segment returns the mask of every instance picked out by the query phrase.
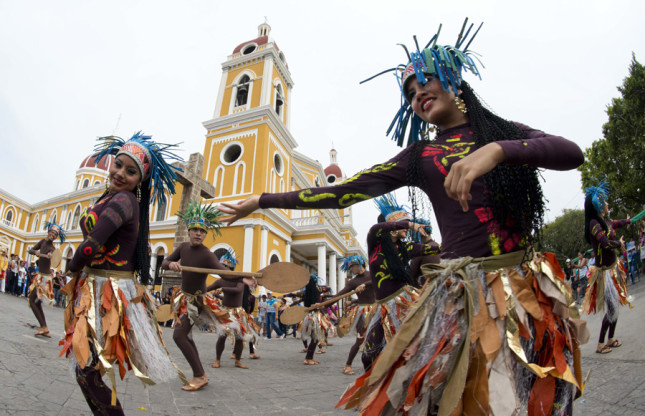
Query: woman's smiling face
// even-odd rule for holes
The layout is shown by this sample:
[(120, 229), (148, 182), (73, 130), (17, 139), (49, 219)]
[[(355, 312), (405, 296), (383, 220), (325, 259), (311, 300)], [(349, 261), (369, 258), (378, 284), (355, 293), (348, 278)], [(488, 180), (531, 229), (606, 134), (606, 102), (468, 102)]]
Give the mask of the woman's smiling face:
[(139, 184), (141, 180), (141, 174), (137, 163), (130, 157), (122, 153), (121, 155), (117, 156), (114, 162), (110, 167), (109, 171), (110, 187), (110, 192), (129, 191), (133, 191), (137, 184)]

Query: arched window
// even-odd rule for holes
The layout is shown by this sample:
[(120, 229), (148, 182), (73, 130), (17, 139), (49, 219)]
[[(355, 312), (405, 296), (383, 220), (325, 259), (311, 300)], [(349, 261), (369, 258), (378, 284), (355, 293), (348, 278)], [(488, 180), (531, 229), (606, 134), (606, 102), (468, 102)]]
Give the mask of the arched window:
[(11, 226), (12, 226), (12, 221), (14, 217), (14, 213), (12, 209), (8, 210), (7, 210), (4, 221), (6, 225)]
[(97, 179), (94, 183), (94, 186), (96, 186), (100, 184), (102, 182), (98, 180)]
[(89, 179), (86, 179), (83, 181), (82, 188), (87, 188), (89, 185)]
[(51, 217), (50, 222), (55, 223), (56, 223), (57, 218), (57, 214), (58, 213), (54, 212)]
[(80, 215), (80, 205), (79, 205), (75, 208), (72, 222), (72, 229), (76, 229), (78, 227)]
[(157, 213), (156, 211), (155, 221), (163, 221), (165, 218), (166, 213), (167, 201), (164, 201), (157, 205)]
[(72, 212), (70, 211), (69, 211), (67, 216), (67, 220), (65, 224), (65, 228), (69, 230), (73, 228), (73, 225), (71, 220), (72, 216)]
[(235, 105), (236, 107), (243, 106), (247, 105), (248, 99), (250, 79), (249, 75), (244, 75), (240, 80), (237, 86), (236, 90)]
[(284, 103), (284, 98), (282, 88), (280, 84), (276, 84), (275, 89), (275, 109), (276, 113), (278, 116), (282, 116), (282, 111)]
[(32, 232), (36, 232), (38, 230), (39, 220), (39, 214), (36, 214), (34, 220), (32, 227)]
[(280, 259), (277, 254), (272, 254), (269, 260), (269, 264), (272, 264), (280, 261)]
[(244, 186), (246, 166), (244, 162), (240, 162), (235, 168), (234, 186), (233, 193), (236, 194), (244, 194)]

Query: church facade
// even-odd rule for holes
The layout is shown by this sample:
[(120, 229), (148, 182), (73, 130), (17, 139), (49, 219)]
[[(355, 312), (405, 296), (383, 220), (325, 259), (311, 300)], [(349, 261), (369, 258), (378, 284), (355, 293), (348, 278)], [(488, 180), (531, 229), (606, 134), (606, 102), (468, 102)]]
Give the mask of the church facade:
[[(293, 83), (284, 54), (269, 36), (270, 26), (265, 23), (258, 26), (258, 38), (239, 44), (222, 65), (222, 74), (213, 117), (203, 123), (206, 130), (203, 154), (193, 154), (184, 165), (185, 172), (176, 187), (177, 192), (166, 206), (151, 207), (150, 230), (151, 266), (159, 284), (159, 266), (163, 257), (169, 254), (181, 239), (182, 226), (176, 226), (176, 212), (190, 200), (202, 196), (204, 203), (233, 203), (264, 192), (286, 192), (341, 182), (344, 176), (336, 160), (336, 151), (331, 149), (329, 165), (325, 167), (310, 157), (296, 151), (297, 143), (289, 131)], [(230, 227), (221, 227), (221, 236), (208, 235), (204, 243), (218, 254), (232, 248), (240, 262), (236, 270), (255, 271), (277, 261), (294, 262), (319, 275), (335, 292), (344, 286), (345, 276), (340, 270), (340, 258), (355, 254), (365, 255), (352, 224), (352, 212), (350, 207), (343, 210), (287, 210), (275, 209), (259, 210)], [(80, 164), (72, 192), (35, 204), (30, 204), (0, 189), (0, 248), (30, 260), (27, 250), (45, 236), (44, 223), (53, 219), (67, 227), (68, 238), (61, 249), (63, 255), (62, 270), (82, 240), (78, 219), (84, 209), (94, 203), (103, 192), (111, 159), (96, 164), (89, 156)]]

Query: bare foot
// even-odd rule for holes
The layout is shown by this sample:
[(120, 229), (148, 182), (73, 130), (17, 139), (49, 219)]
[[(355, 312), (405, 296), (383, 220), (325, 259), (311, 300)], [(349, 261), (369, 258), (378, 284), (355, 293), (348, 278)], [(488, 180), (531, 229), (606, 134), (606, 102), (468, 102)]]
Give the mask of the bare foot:
[(236, 358), (235, 354), (231, 354), (230, 357), (230, 359), (236, 359)]
[(41, 327), (34, 335), (38, 336), (38, 335), (46, 337), (51, 338), (50, 332), (47, 327)]
[(220, 360), (215, 361), (212, 365), (211, 364), (212, 368), (220, 368), (221, 365)]

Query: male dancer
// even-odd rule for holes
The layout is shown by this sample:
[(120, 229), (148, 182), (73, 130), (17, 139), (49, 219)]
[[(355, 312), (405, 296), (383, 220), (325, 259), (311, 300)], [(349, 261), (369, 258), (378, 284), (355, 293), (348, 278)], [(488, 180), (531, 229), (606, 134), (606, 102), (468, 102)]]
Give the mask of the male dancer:
[(61, 245), (65, 239), (65, 233), (61, 226), (53, 222), (47, 222), (46, 226), (48, 230), (48, 234), (46, 238), (41, 240), (33, 247), (29, 251), (30, 254), (38, 256), (38, 275), (34, 278), (31, 286), (29, 289), (29, 305), (39, 323), (40, 329), (33, 335), (38, 335), (50, 338), (50, 332), (47, 326), (42, 304), (42, 296), (52, 301), (53, 295), (52, 277), (50, 273), (51, 257), (55, 249), (53, 242), (59, 236)]
[[(200, 273), (183, 271), (179, 261), (185, 266), (214, 269), (227, 270), (219, 261), (215, 255), (203, 243), (208, 230), (218, 230), (220, 223), (217, 218), (222, 214), (211, 205), (203, 206), (198, 203), (191, 202), (183, 213), (178, 213), (179, 221), (185, 222), (188, 229), (190, 241), (183, 243), (169, 256), (162, 263), (162, 268), (182, 272), (182, 281), (181, 290), (177, 292), (172, 301), (177, 319), (174, 330), (173, 339), (186, 358), (193, 372), (193, 379), (186, 385), (181, 388), (186, 391), (195, 391), (199, 390), (208, 384), (208, 379), (202, 366), (196, 346), (190, 332), (194, 324), (211, 323), (217, 326), (221, 324), (213, 311), (213, 307), (217, 308), (212, 298), (207, 296), (206, 283), (207, 273)], [(242, 283), (240, 278), (232, 278), (227, 276), (223, 278)]]

